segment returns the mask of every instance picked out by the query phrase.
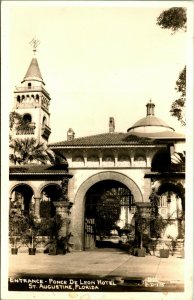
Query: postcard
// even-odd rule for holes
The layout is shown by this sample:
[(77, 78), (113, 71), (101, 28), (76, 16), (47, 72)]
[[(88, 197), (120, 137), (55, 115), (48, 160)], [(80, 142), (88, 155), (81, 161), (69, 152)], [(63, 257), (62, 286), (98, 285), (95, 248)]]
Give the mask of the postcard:
[(2, 202), (1, 279), (2, 299), (146, 299), (192, 299), (193, 227), (192, 205), (193, 131), (193, 31), (193, 1), (2, 1), (2, 165), (1, 169), (2, 179), (1, 194)]

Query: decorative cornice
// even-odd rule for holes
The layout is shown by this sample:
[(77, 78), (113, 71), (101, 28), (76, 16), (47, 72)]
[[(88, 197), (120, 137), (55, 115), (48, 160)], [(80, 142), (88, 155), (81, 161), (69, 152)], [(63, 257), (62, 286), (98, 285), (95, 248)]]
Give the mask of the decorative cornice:
[(180, 178), (184, 179), (185, 177), (185, 172), (165, 172), (161, 173), (155, 172), (151, 172), (146, 174), (145, 173), (144, 178), (158, 179), (165, 178)]
[(58, 146), (52, 145), (49, 146), (49, 147), (54, 150), (55, 149), (62, 149), (60, 150), (69, 149), (67, 150), (72, 149), (98, 149), (100, 150), (110, 148), (129, 148), (127, 149), (134, 148), (161, 148), (165, 146), (166, 145), (165, 143), (163, 144), (157, 145), (153, 143), (154, 144), (144, 145), (135, 144), (127, 145), (85, 145), (87, 146), (81, 145), (67, 145), (63, 146), (57, 145)]

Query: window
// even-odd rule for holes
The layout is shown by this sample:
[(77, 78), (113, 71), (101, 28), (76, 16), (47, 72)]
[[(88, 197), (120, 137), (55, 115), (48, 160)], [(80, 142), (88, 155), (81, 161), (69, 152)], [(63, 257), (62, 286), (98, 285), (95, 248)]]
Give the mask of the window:
[(43, 127), (47, 124), (46, 117), (44, 115), (42, 123)]
[(136, 156), (134, 160), (134, 165), (138, 167), (145, 167), (146, 165), (146, 160), (144, 156)]
[(27, 123), (31, 123), (32, 119), (31, 115), (30, 114), (26, 114), (23, 116), (23, 120)]

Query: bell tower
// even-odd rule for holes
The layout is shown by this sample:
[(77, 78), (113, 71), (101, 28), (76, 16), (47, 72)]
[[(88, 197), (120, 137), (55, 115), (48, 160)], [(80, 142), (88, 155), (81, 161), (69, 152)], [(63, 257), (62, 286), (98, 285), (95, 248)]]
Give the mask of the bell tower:
[(34, 57), (33, 57), (26, 73), (23, 80), (21, 81), (21, 85), (15, 88), (14, 93), (14, 111), (21, 115), (26, 123), (26, 127), (22, 127), (17, 129), (14, 134), (13, 138), (26, 138), (33, 137), (39, 142), (47, 144), (51, 130), (49, 126), (50, 122), (49, 104), (51, 99), (49, 93), (46, 91), (44, 82), (41, 74), (36, 56), (37, 47), (40, 42), (34, 38), (30, 43), (33, 47)]

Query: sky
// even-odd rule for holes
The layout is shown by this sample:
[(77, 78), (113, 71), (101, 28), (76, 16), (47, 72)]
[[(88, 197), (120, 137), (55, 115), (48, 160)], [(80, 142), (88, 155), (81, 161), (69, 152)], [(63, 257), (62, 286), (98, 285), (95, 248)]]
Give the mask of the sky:
[(108, 132), (109, 117), (115, 117), (115, 132), (125, 132), (138, 120), (146, 115), (146, 104), (151, 98), (155, 105), (155, 115), (165, 121), (179, 132), (183, 132), (183, 128), (175, 118), (170, 116), (169, 110), (172, 102), (180, 96), (174, 88), (179, 74), (187, 63), (187, 34), (182, 31), (172, 35), (170, 30), (161, 29), (155, 22), (162, 11), (169, 8), (165, 2), (156, 5), (148, 3), (141, 4), (137, 2), (132, 4), (115, 2), (84, 4), (73, 2), (45, 2), (35, 1), (26, 3), (15, 1), (20, 6), (13, 4), (7, 9), (4, 45), (7, 46), (6, 59), (7, 82), (9, 89), (9, 109), (13, 109), (13, 93), (15, 86), (19, 86), (33, 57), (32, 47), (29, 43), (35, 36), (40, 42), (36, 55), (46, 88), (51, 97), (50, 110), (50, 125), (52, 132), (49, 139), (50, 143), (66, 140), (68, 128), (73, 128), (76, 137), (98, 134)]

